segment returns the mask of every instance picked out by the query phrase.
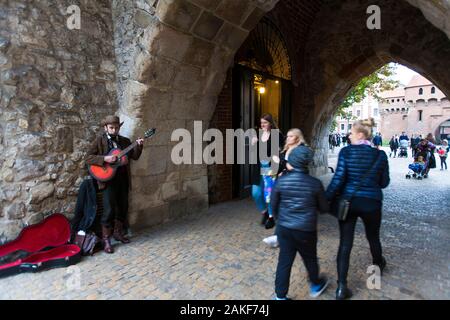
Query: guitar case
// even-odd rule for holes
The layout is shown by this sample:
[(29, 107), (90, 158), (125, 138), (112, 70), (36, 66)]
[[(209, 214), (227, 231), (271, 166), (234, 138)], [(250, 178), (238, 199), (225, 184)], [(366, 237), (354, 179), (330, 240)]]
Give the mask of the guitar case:
[(70, 244), (71, 231), (69, 222), (67, 218), (61, 214), (54, 214), (44, 219), (41, 223), (25, 227), (16, 239), (1, 246), (0, 247), (0, 278), (24, 272), (37, 272), (46, 269), (61, 267), (66, 267), (78, 263), (81, 258), (80, 248), (76, 245)]

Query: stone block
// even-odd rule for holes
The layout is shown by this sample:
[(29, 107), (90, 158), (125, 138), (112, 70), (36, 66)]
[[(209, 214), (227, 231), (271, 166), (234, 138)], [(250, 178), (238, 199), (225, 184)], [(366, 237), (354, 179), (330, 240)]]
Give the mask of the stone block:
[(56, 152), (63, 152), (72, 153), (73, 151), (73, 133), (71, 128), (69, 127), (62, 127), (57, 129), (56, 136)]
[(197, 19), (201, 11), (199, 7), (189, 2), (182, 0), (160, 0), (157, 7), (156, 12), (156, 16), (163, 22), (170, 25), (182, 30), (188, 32), (194, 23)]
[(248, 32), (238, 28), (226, 22), (214, 40), (215, 42), (228, 48), (233, 52), (237, 50), (242, 44), (247, 37), (248, 36)]
[(197, 22), (193, 30), (194, 33), (199, 36), (208, 40), (213, 40), (216, 35), (222, 26), (224, 22), (223, 20), (219, 18), (207, 11), (204, 11)]
[(193, 39), (192, 36), (173, 29), (171, 27), (160, 24), (149, 36), (147, 41), (151, 41), (149, 50), (150, 54), (157, 56), (162, 56), (174, 59), (181, 62), (185, 56), (187, 51), (189, 48)]
[(154, 16), (144, 10), (140, 9), (137, 9), (135, 15), (135, 21), (138, 27), (139, 26), (141, 28), (147, 28), (153, 21), (155, 19)]
[(194, 38), (190, 47), (185, 56), (184, 61), (185, 63), (194, 65), (202, 67), (206, 67), (209, 63), (214, 50), (214, 45), (210, 43), (200, 39)]
[(6, 215), (9, 220), (14, 220), (21, 219), (24, 217), (25, 217), (26, 212), (25, 205), (22, 203), (15, 203), (5, 209), (5, 211)]
[(175, 75), (173, 82), (173, 87), (177, 89), (175, 93), (183, 93), (187, 92), (192, 93), (197, 93), (201, 91), (204, 86), (205, 78), (202, 74), (202, 70), (201, 68), (189, 65), (181, 65)]
[(49, 197), (54, 193), (55, 189), (54, 184), (51, 182), (45, 182), (35, 186), (30, 190), (31, 196), (30, 200), (30, 204), (38, 204), (42, 202), (45, 199)]
[(203, 195), (208, 193), (208, 183), (207, 176), (204, 176), (197, 179), (187, 180), (186, 179), (183, 183), (182, 191), (183, 189), (183, 194), (189, 197), (199, 195)]
[(236, 25), (240, 25), (245, 17), (246, 18), (252, 8), (248, 1), (236, 0), (231, 0), (227, 1), (222, 1), (218, 7), (215, 12), (216, 15)]
[(174, 200), (178, 198), (180, 193), (179, 186), (179, 182), (177, 181), (173, 181), (171, 182), (167, 182), (162, 185), (161, 188), (162, 199), (167, 201)]
[(261, 19), (263, 18), (266, 13), (267, 12), (263, 10), (258, 7), (257, 7), (253, 9), (253, 10), (250, 14), (245, 21), (242, 26), (243, 28), (249, 31), (253, 30)]
[(23, 181), (28, 180), (45, 175), (46, 171), (45, 162), (36, 160), (21, 159), (17, 159), (14, 168), (14, 174), (17, 181)]
[(151, 207), (137, 211), (132, 211), (130, 214), (130, 223), (131, 227), (135, 230), (144, 229), (156, 225), (163, 223), (167, 219), (169, 215), (169, 205), (167, 204)]
[(161, 174), (166, 172), (167, 164), (167, 146), (154, 146), (156, 147), (145, 148), (139, 160), (132, 164), (133, 173), (136, 175), (147, 176)]
[(214, 11), (222, 0), (189, 0), (193, 3), (208, 10), (213, 11)]
[(186, 214), (198, 214), (204, 212), (209, 209), (209, 204), (208, 195), (205, 195), (201, 196), (191, 197), (187, 199)]

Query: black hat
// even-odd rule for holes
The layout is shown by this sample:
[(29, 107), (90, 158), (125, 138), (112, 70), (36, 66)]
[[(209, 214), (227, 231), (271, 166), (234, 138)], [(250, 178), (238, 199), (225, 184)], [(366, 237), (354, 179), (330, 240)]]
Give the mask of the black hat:
[(287, 162), (293, 167), (296, 169), (307, 169), (310, 163), (312, 162), (313, 158), (313, 152), (310, 148), (306, 146), (301, 145), (299, 146), (294, 148), (289, 154)]

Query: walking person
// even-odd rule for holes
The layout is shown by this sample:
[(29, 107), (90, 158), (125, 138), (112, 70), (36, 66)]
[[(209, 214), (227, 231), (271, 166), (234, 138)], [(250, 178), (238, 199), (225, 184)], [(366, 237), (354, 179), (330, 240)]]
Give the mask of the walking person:
[(373, 145), (378, 149), (380, 149), (380, 147), (382, 144), (382, 139), (380, 134), (378, 132), (375, 137), (373, 139)]
[[(260, 119), (260, 127), (262, 130), (261, 142), (257, 137), (253, 137), (251, 144), (257, 146), (256, 150), (257, 154), (257, 164), (251, 164), (251, 173), (252, 195), (258, 209), (262, 214), (261, 223), (268, 229), (273, 228), (275, 224), (270, 203), (266, 200), (270, 199), (270, 194), (268, 194), (268, 187), (265, 187), (265, 176), (272, 175), (270, 171), (271, 161), (279, 162), (279, 150), (283, 144), (284, 138), (280, 131), (278, 129), (271, 114), (263, 114)], [(271, 134), (272, 130), (278, 130), (279, 135), (277, 151), (275, 154), (271, 154), (272, 143)], [(260, 148), (265, 147), (267, 152), (267, 159), (272, 159), (270, 160), (265, 160), (260, 158)]]
[(399, 144), (398, 140), (396, 136), (392, 136), (392, 137), (389, 143), (390, 148), (391, 152), (390, 152), (389, 156), (390, 158), (393, 152), (394, 154), (394, 159), (396, 156), (397, 152), (399, 145)]
[[(293, 128), (287, 132), (285, 144), (283, 149), (280, 154), (280, 163), (278, 173), (278, 177), (280, 177), (287, 172), (288, 172), (287, 167), (287, 163), (289, 155), (292, 150), (298, 146), (302, 145), (303, 146), (307, 146), (304, 136), (301, 130), (297, 128)], [(274, 235), (263, 239), (263, 242), (272, 247), (278, 247), (279, 245), (276, 234)]]
[(438, 152), (440, 158), (441, 164), (441, 171), (444, 170), (444, 166), (445, 166), (445, 170), (447, 170), (447, 165), (446, 161), (450, 148), (448, 145), (448, 140), (444, 139), (442, 141), (442, 145), (443, 146), (439, 147)]
[(380, 230), (382, 215), (382, 203), (383, 195), (381, 189), (387, 187), (390, 181), (388, 160), (385, 152), (371, 147), (370, 141), (374, 120), (358, 120), (351, 129), (351, 145), (342, 149), (339, 155), (335, 174), (326, 191), (327, 199), (335, 203), (341, 199), (348, 199), (351, 203), (347, 218), (339, 221), (340, 240), (337, 258), (338, 286), (336, 293), (336, 299), (344, 299), (352, 297), (352, 292), (347, 286), (347, 278), (350, 260), (350, 255), (353, 244), (355, 228), (358, 217), (363, 221), (373, 260), (373, 264), (379, 266), (381, 273), (387, 264), (382, 254), (382, 249), (380, 241)]
[(310, 297), (317, 297), (328, 287), (328, 279), (319, 276), (319, 268), (317, 256), (317, 211), (324, 213), (330, 211), (321, 181), (308, 174), (308, 167), (313, 157), (312, 149), (304, 145), (300, 145), (290, 152), (286, 166), (288, 171), (279, 178), (271, 196), (272, 209), (277, 221), (276, 232), (280, 249), (276, 273), (275, 286), (276, 300), (290, 300), (287, 296), (289, 288), (291, 269), (297, 253), (301, 256), (308, 273), (310, 286)]

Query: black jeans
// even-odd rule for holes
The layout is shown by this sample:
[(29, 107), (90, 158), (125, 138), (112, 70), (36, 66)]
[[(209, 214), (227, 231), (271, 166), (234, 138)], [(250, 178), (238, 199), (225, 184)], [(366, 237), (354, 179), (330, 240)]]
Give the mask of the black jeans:
[(441, 169), (445, 168), (443, 167), (445, 166), (446, 171), (447, 169), (447, 165), (446, 161), (447, 157), (440, 157), (441, 163)]
[(128, 209), (128, 195), (129, 191), (128, 178), (126, 172), (119, 170), (116, 175), (112, 180), (108, 182), (106, 188), (102, 191), (103, 195), (103, 201), (104, 211), (101, 218), (101, 225), (111, 228), (115, 219), (125, 222), (127, 217)]
[(347, 284), (347, 277), (349, 266), (350, 256), (353, 244), (355, 228), (358, 217), (362, 219), (365, 227), (366, 237), (369, 243), (370, 248), (373, 260), (373, 263), (379, 265), (382, 261), (382, 249), (380, 241), (380, 234), (381, 216), (382, 202), (374, 199), (356, 197), (352, 199), (348, 216), (345, 222), (339, 221), (340, 237), (340, 241), (337, 259), (338, 283)]
[(280, 249), (276, 273), (275, 286), (275, 290), (277, 297), (282, 298), (287, 295), (289, 287), (291, 270), (297, 251), (302, 258), (310, 279), (311, 283), (318, 284), (319, 269), (317, 257), (317, 232), (307, 232), (290, 229), (278, 225), (276, 232)]

